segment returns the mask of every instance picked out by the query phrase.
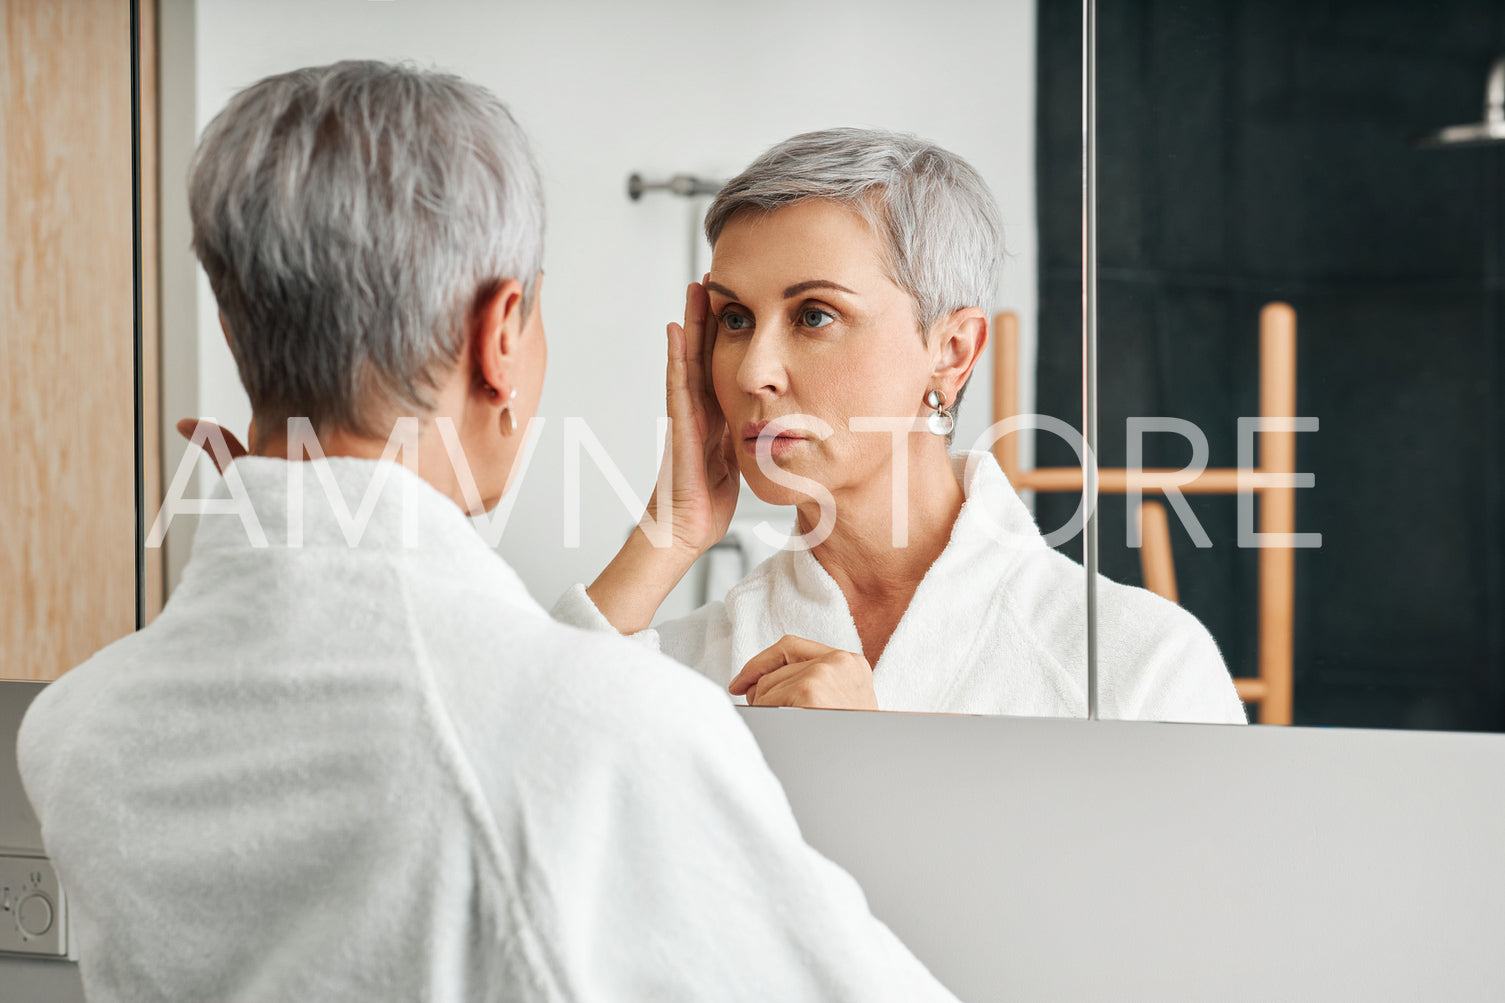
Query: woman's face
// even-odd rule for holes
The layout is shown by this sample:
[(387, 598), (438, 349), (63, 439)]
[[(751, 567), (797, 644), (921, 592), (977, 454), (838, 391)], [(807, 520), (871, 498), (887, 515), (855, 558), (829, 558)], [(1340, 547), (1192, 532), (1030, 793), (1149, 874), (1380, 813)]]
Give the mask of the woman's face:
[[(831, 201), (809, 200), (767, 213), (741, 213), (725, 225), (715, 247), (708, 287), (714, 337), (711, 367), (714, 390), (736, 444), (740, 470), (760, 499), (776, 504), (794, 504), (809, 495), (772, 480), (759, 469), (756, 452), (761, 449), (779, 470), (815, 480), (833, 493), (886, 479), (893, 453), (893, 436), (885, 431), (852, 431), (850, 421), (859, 417), (915, 417), (928, 412), (922, 400), (932, 381), (933, 360), (919, 332), (913, 299), (888, 277), (882, 264), (880, 239), (858, 213)], [(764, 424), (798, 414), (814, 416), (832, 428), (828, 436), (801, 429), (772, 440), (758, 435)]]

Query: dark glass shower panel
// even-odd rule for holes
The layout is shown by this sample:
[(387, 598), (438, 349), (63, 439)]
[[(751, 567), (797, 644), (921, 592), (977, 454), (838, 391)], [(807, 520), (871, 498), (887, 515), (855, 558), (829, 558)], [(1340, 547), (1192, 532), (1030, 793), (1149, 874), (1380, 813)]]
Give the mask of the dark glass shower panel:
[[(1298, 530), (1323, 533), (1323, 548), (1297, 552), (1295, 716), (1298, 724), (1505, 730), (1505, 553), (1501, 480), (1505, 459), (1502, 282), (1502, 151), (1497, 148), (1421, 150), (1413, 139), (1439, 126), (1478, 119), (1485, 73), (1505, 47), (1505, 8), (1483, 0), (1175, 3), (1111, 0), (1100, 5), (1100, 414), (1103, 466), (1125, 464), (1125, 419), (1134, 414), (1191, 419), (1207, 433), (1211, 466), (1237, 463), (1237, 416), (1258, 414), (1258, 310), (1273, 299), (1290, 302), (1298, 314), (1298, 409), (1322, 420), (1320, 432), (1298, 436), (1298, 469), (1316, 474), (1317, 488), (1298, 492)], [(1039, 19), (1040, 411), (1080, 422), (1080, 320), (1072, 310), (1080, 273), (1080, 157), (1064, 138), (1079, 127), (1080, 81), (1045, 69), (1078, 36), (1079, 4), (1042, 0)], [(1209, 625), (1236, 676), (1256, 672), (1256, 554), (1238, 549), (1234, 498), (1190, 499), (1215, 546), (1199, 551), (1172, 519), (1181, 602)], [(1103, 570), (1120, 581), (1139, 582), (1138, 553), (1126, 547), (1124, 498), (1107, 495), (1102, 510)], [(1191, 454), (1174, 435), (1146, 439), (1147, 464), (1181, 467)], [(1042, 525), (1067, 519), (1075, 499), (1044, 498), (1039, 507)], [(1071, 465), (1071, 455), (1042, 438), (1040, 464)]]

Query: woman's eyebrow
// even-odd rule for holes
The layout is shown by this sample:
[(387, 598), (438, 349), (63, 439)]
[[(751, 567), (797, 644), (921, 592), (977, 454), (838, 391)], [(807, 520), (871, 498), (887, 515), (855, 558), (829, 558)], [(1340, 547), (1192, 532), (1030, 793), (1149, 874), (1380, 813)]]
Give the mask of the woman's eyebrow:
[(793, 298), (805, 292), (815, 288), (827, 288), (837, 290), (852, 295), (858, 295), (855, 291), (832, 281), (816, 279), (798, 283), (786, 288), (783, 292), (783, 298), (788, 299)]
[[(790, 299), (810, 290), (818, 288), (828, 288), (843, 292), (854, 296), (858, 295), (855, 291), (833, 281), (818, 279), (797, 283), (784, 289), (782, 294), (784, 299)], [(707, 281), (704, 287), (709, 291), (713, 291), (733, 300), (740, 300), (739, 296), (727, 287), (713, 281)]]

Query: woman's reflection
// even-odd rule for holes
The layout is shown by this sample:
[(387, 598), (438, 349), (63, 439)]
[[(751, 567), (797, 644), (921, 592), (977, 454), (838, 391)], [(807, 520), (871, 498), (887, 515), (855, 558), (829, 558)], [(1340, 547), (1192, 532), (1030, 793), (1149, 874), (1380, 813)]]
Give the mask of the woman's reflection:
[[(958, 156), (910, 136), (841, 128), (797, 136), (769, 150), (719, 193), (705, 220), (714, 255), (708, 277), (688, 290), (685, 324), (669, 326), (668, 400), (672, 445), (644, 522), (589, 590), (577, 585), (556, 605), (555, 616), (578, 625), (637, 634), (756, 705), (1054, 716), (1086, 715), (1084, 569), (1048, 546), (989, 452), (948, 453), (955, 409), (987, 341), (986, 317), (1001, 254), (1001, 220), (993, 197), (978, 173)], [(1103, 717), (1243, 723), (1245, 714), (1215, 643), (1194, 616), (1147, 591), (1102, 580), (1099, 626), (1099, 707)], [(656, 609), (697, 558), (726, 533), (736, 503), (739, 473), (761, 500), (796, 508), (798, 537), (731, 589), (725, 599), (649, 631)]]

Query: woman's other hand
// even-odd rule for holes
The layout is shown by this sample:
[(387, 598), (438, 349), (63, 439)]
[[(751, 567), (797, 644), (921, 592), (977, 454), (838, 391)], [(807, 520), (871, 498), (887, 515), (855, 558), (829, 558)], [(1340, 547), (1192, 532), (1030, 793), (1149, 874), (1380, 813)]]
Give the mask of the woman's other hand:
[(702, 283), (692, 283), (687, 287), (684, 324), (668, 324), (666, 387), (667, 414), (670, 419), (670, 444), (647, 515), (661, 526), (668, 517), (673, 546), (697, 558), (725, 535), (736, 505), (741, 483), (732, 440), (715, 396), (708, 388), (706, 376), (711, 345), (708, 295)]
[(745, 695), (749, 705), (839, 709), (878, 710), (871, 667), (862, 654), (834, 648), (803, 638), (788, 635), (750, 659), (728, 687), (733, 695)]

